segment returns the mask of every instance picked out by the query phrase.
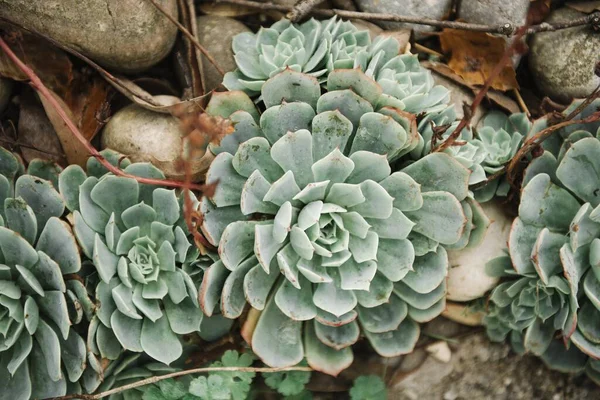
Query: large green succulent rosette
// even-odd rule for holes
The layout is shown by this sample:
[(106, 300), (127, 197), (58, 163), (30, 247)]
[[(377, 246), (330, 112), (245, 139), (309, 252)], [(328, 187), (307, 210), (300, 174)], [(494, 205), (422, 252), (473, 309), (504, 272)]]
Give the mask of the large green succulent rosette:
[[(556, 334), (560, 333), (566, 346), (576, 346), (582, 352), (596, 359), (600, 358), (600, 333), (598, 322), (600, 318), (600, 189), (600, 143), (596, 124), (586, 124), (568, 132), (558, 132), (564, 139), (561, 146), (550, 143), (542, 154), (531, 162), (525, 172), (518, 217), (514, 221), (508, 242), (513, 279), (502, 284), (492, 292), (490, 316), (487, 321), (489, 335), (499, 341), (509, 333), (515, 343), (522, 340), (524, 349), (542, 356), (548, 351)], [(582, 114), (590, 115), (592, 111), (585, 109)], [(582, 129), (593, 129), (593, 133)]]
[[(89, 159), (86, 172), (76, 165), (69, 166), (59, 175), (59, 187), (72, 214), (75, 236), (83, 252), (93, 263), (96, 274), (89, 279), (97, 304), (97, 310), (90, 324), (87, 340), (91, 368), (101, 377), (104, 373), (101, 360), (117, 360), (124, 351), (143, 352), (158, 361), (168, 364), (178, 359), (182, 353), (181, 335), (199, 331), (203, 316), (198, 306), (197, 290), (198, 280), (194, 281), (189, 273), (202, 273), (194, 267), (200, 262), (198, 249), (192, 245), (182, 212), (183, 198), (170, 189), (140, 183), (135, 179), (111, 174), (94, 159)], [(164, 179), (162, 172), (148, 163), (131, 163), (116, 152), (105, 150), (103, 156), (128, 174), (145, 178)], [(85, 387), (91, 392), (99, 383), (98, 377), (91, 373)]]
[(25, 175), (18, 157), (0, 147), (0, 388), (0, 400), (26, 400), (32, 398), (44, 398), (81, 392), (78, 381), (82, 375), (86, 364), (86, 351), (85, 342), (74, 327), (92, 313), (92, 305), (81, 282), (72, 276), (79, 271), (82, 263), (74, 236), (68, 223), (62, 219), (65, 209), (65, 203), (50, 181), (30, 174), (40, 172), (46, 172), (57, 167), (34, 159)]
[(220, 259), (206, 271), (200, 293), (201, 307), (208, 316), (219, 308), (224, 316), (237, 319), (248, 304), (261, 315), (250, 318), (252, 350), (268, 364), (275, 367), (293, 365), (306, 357), (311, 367), (336, 375), (353, 361), (351, 346), (363, 334), (380, 355), (392, 356), (411, 352), (419, 336), (419, 324), (440, 314), (445, 307), (445, 279), (448, 267), (446, 248), (463, 248), (479, 241), (489, 222), (476, 202), (467, 196), (470, 171), (446, 153), (431, 154), (393, 173), (389, 163), (404, 158), (419, 142), (414, 115), (381, 103), (383, 88), (359, 69), (331, 71), (324, 95), (316, 78), (289, 69), (271, 78), (262, 86), (262, 97), (267, 108), (260, 116), (247, 96), (240, 92), (214, 94), (207, 111), (237, 121), (231, 142), (224, 141), (207, 174), (207, 182), (219, 182), (214, 198), (202, 200), (200, 207), (204, 218), (202, 229), (209, 242), (218, 248)]

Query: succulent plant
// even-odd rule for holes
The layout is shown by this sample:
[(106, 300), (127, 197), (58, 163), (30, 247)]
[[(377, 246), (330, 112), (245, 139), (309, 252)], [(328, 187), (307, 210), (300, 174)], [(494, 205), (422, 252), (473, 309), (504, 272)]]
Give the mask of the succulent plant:
[[(489, 311), (484, 320), (489, 338), (494, 341), (503, 341), (510, 335), (511, 342), (537, 355), (541, 355), (545, 353), (555, 335), (556, 331), (562, 331), (564, 335), (569, 335), (576, 322), (577, 300), (566, 279), (558, 275), (554, 275), (544, 281), (534, 272), (508, 280), (498, 285), (491, 293)], [(515, 275), (510, 257), (504, 256), (493, 260), (487, 267), (510, 277)]]
[(419, 335), (418, 322), (428, 321), (444, 310), (445, 278), (448, 266), (446, 248), (463, 248), (480, 240), (489, 223), (478, 204), (467, 196), (470, 171), (446, 153), (431, 154), (392, 174), (389, 162), (409, 153), (419, 141), (414, 116), (389, 106), (377, 107), (383, 89), (361, 70), (336, 70), (330, 73), (324, 95), (316, 78), (289, 69), (269, 79), (262, 87), (262, 97), (267, 108), (259, 118), (249, 98), (239, 91), (214, 95), (206, 110), (239, 121), (230, 143), (224, 141), (207, 174), (207, 182), (220, 182), (212, 200), (202, 199), (203, 234), (218, 249), (220, 259), (206, 271), (200, 293), (200, 304), (207, 316), (213, 314), (219, 304), (224, 317), (240, 317), (247, 302), (256, 310), (250, 313), (246, 323), (254, 352), (270, 366), (296, 365), (304, 356), (312, 367), (335, 375), (353, 361), (351, 346), (362, 331), (378, 353), (390, 356), (411, 352)]
[(436, 86), (430, 71), (420, 66), (417, 56), (408, 54), (399, 55), (400, 45), (396, 39), (390, 36), (379, 36), (371, 42), (368, 31), (359, 31), (351, 22), (339, 20), (335, 17), (324, 21), (310, 20), (301, 25), (296, 25), (285, 19), (276, 23), (270, 28), (261, 28), (258, 33), (243, 33), (236, 36), (233, 41), (233, 48), (238, 69), (225, 75), (223, 84), (230, 90), (241, 90), (254, 97), (262, 93), (262, 87), (268, 79), (285, 70), (290, 70), (305, 73), (318, 79), (319, 83), (326, 83), (331, 72), (337, 69), (359, 69), (382, 86), (383, 92), (378, 100), (371, 102), (380, 107), (391, 106), (416, 114), (436, 112), (444, 109), (449, 100), (449, 91), (442, 86)]
[[(418, 125), (419, 136), (419, 144), (410, 152), (413, 159), (417, 160), (432, 152), (432, 146), (436, 128), (440, 129), (447, 127), (441, 136), (436, 138), (435, 143), (439, 144), (448, 139), (448, 137), (454, 133), (459, 124), (456, 118), (456, 114), (453, 104), (438, 112), (425, 115), (420, 121)], [(486, 173), (482, 165), (485, 159), (487, 154), (482, 143), (475, 138), (471, 129), (464, 128), (457, 139), (461, 145), (448, 147), (445, 152), (450, 155), (471, 171), (469, 185), (474, 185), (483, 181), (486, 179)]]
[[(470, 129), (464, 128), (457, 140), (457, 145), (449, 147), (445, 151), (451, 155), (472, 171), (469, 184), (476, 185), (485, 181), (491, 176), (501, 171), (506, 164), (512, 159), (521, 146), (524, 138), (532, 129), (532, 124), (525, 113), (518, 113), (508, 116), (498, 111), (492, 111), (485, 115), (474, 134)], [(453, 105), (439, 112), (426, 115), (419, 123), (418, 127), (421, 138), (419, 145), (410, 153), (417, 159), (431, 152), (431, 145), (435, 127), (441, 127), (449, 125), (437, 143), (443, 142), (454, 132), (459, 123), (456, 119), (456, 115)], [(506, 196), (510, 187), (505, 178), (501, 177), (492, 180), (484, 186), (473, 190), (475, 199), (480, 202), (486, 202), (497, 196)]]
[[(587, 135), (597, 136), (600, 129), (600, 121), (594, 122), (573, 124), (559, 130), (542, 142), (542, 147), (555, 157), (560, 158), (568, 148), (569, 140), (572, 133), (577, 132)], [(574, 112), (577, 114), (572, 117), (573, 120), (579, 120), (584, 119), (600, 109), (600, 99), (596, 99), (586, 106), (579, 112), (575, 111), (583, 105), (584, 99), (576, 99), (562, 113), (565, 117)], [(532, 129), (529, 134), (530, 137), (537, 133), (541, 130), (548, 127), (548, 119), (553, 117), (550, 115), (539, 119), (534, 122)], [(573, 135), (571, 139), (575, 138), (579, 135)]]
[[(481, 163), (487, 178), (501, 171), (506, 164), (510, 162), (522, 145), (524, 139), (532, 129), (532, 124), (525, 113), (518, 113), (508, 116), (501, 112), (496, 111), (492, 111), (485, 116), (480, 127), (477, 129), (476, 138), (481, 143), (486, 156)], [(503, 197), (507, 195), (510, 188), (509, 184), (504, 176), (493, 180), (483, 187), (474, 191), (475, 198), (481, 202), (486, 202), (497, 196)]]
[[(560, 331), (565, 342), (574, 344), (584, 353), (594, 358), (600, 358), (600, 335), (597, 322), (600, 317), (600, 197), (598, 191), (600, 187), (600, 139), (588, 131), (574, 130), (566, 137), (562, 146), (551, 146), (540, 156), (534, 159), (525, 172), (518, 217), (514, 221), (509, 239), (509, 252), (516, 280), (503, 283), (494, 290), (491, 298), (493, 306), (488, 321), (488, 333), (499, 339), (510, 331), (516, 340), (522, 335), (524, 340), (524, 348), (540, 355), (548, 349), (556, 332)], [(592, 129), (597, 129), (596, 124), (590, 124)], [(512, 306), (507, 308), (510, 297)]]
[[(23, 172), (22, 163), (10, 152), (0, 147), (0, 251), (0, 367), (0, 399), (23, 400), (59, 396), (80, 391), (78, 383), (86, 364), (85, 340), (76, 332), (74, 326), (83, 320), (84, 313), (91, 314), (92, 305), (81, 282), (68, 275), (77, 273), (81, 267), (79, 251), (70, 227), (62, 218), (65, 208), (65, 203), (50, 181)], [(35, 161), (28, 172), (35, 173), (42, 162)]]
[[(68, 166), (59, 176), (60, 190), (72, 215), (75, 236), (85, 255), (92, 261), (97, 273), (97, 284), (93, 291), (99, 307), (90, 324), (87, 341), (90, 362), (98, 373), (103, 373), (97, 358), (116, 360), (124, 350), (144, 352), (156, 360), (168, 364), (179, 358), (183, 350), (178, 335), (196, 332), (200, 329), (202, 314), (198, 308), (197, 285), (186, 271), (198, 262), (198, 250), (190, 242), (182, 211), (183, 196), (178, 199), (175, 191), (140, 183), (132, 178), (117, 176), (107, 172), (95, 159), (90, 159), (87, 166), (87, 174), (77, 165)], [(116, 153), (108, 150), (103, 153), (108, 160), (121, 167), (126, 173), (141, 177), (162, 179), (164, 174), (148, 163), (131, 163)]]
[[(105, 360), (101, 382), (97, 380), (98, 375), (91, 369), (86, 370), (84, 373), (83, 385), (86, 391), (100, 393), (148, 378), (159, 376), (178, 371), (179, 369), (154, 361), (150, 359), (142, 353), (135, 353), (125, 352), (117, 360)], [(110, 400), (141, 400), (144, 393), (151, 390), (150, 385), (142, 387), (112, 394), (107, 398)], [(89, 384), (93, 384), (93, 386), (86, 386)]]
[(224, 85), (230, 90), (243, 90), (252, 95), (259, 94), (266, 80), (287, 68), (319, 78), (336, 68), (353, 68), (355, 55), (370, 44), (369, 31), (359, 31), (351, 22), (333, 18), (319, 22), (313, 18), (301, 24), (294, 24), (286, 19), (280, 20), (269, 28), (261, 27), (257, 33), (244, 32), (234, 37), (232, 45), (238, 70), (225, 74)]

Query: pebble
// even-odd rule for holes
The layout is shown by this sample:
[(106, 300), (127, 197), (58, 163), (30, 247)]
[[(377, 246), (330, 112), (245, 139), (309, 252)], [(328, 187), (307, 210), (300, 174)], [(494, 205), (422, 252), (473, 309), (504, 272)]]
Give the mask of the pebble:
[[(132, 162), (150, 162), (163, 171), (168, 178), (177, 179), (183, 179), (184, 175), (179, 166), (184, 144), (179, 120), (169, 114), (164, 114), (151, 111), (136, 105), (129, 105), (116, 113), (104, 127), (101, 140), (102, 148), (110, 148), (128, 156)], [(209, 166), (195, 161), (192, 166), (192, 176), (197, 177)], [(158, 100), (176, 102), (180, 99), (170, 96), (156, 96)]]
[(504, 254), (506, 248), (512, 220), (505, 212), (503, 206), (492, 201), (481, 205), (488, 218), (492, 221), (481, 244), (476, 247), (459, 250), (447, 251), (450, 265), (447, 283), (447, 299), (460, 302), (470, 301), (483, 296), (498, 284), (499, 278), (488, 276), (485, 271), (485, 264), (489, 261)]
[[(452, 6), (452, 0), (356, 0), (355, 2), (360, 11), (378, 13), (397, 14), (405, 16), (426, 18), (442, 20), (449, 14)], [(430, 32), (435, 28), (424, 25), (418, 25), (394, 22), (382, 22), (378, 24), (388, 29), (392, 29), (412, 28), (416, 32)]]
[(507, 23), (511, 23), (514, 27), (524, 25), (526, 21), (528, 11), (531, 0), (461, 0), (458, 10), (458, 18), (467, 22), (474, 23), (479, 23), (489, 25), (501, 25)]
[[(583, 26), (551, 32), (536, 33), (530, 43), (529, 67), (536, 83), (542, 95), (546, 95), (559, 102), (568, 103), (574, 98), (585, 98), (600, 84), (600, 77), (594, 73), (595, 65), (600, 59), (600, 34), (587, 26)], [(553, 12), (546, 22), (558, 22), (576, 19), (586, 15), (582, 13), (569, 8), (562, 8)]]
[[(176, 39), (177, 27), (170, 21), (149, 1), (89, 0), (63, 0), (59, 1), (41, 0), (2, 0), (0, 4), (0, 17), (14, 22), (27, 28), (31, 28), (81, 52), (107, 68), (127, 72), (138, 72), (154, 65), (163, 59), (170, 51)], [(173, 16), (178, 17), (177, 0), (161, 0), (160, 4)]]
[[(200, 16), (197, 18), (198, 40), (214, 58), (221, 69), (225, 72), (236, 70), (236, 65), (232, 48), (232, 41), (234, 36), (240, 33), (251, 31), (243, 23), (231, 18), (212, 15)], [(213, 65), (204, 57), (202, 57), (202, 65), (207, 92), (217, 88), (221, 83), (223, 78)]]

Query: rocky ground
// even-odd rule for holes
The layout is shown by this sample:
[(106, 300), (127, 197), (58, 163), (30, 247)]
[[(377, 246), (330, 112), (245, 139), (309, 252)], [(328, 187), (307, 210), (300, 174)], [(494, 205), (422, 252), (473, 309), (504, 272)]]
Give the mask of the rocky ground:
[(460, 339), (458, 344), (450, 344), (452, 355), (450, 363), (443, 363), (430, 356), (417, 371), (408, 375), (390, 391), (388, 398), (396, 400), (469, 400), (473, 399), (508, 400), (522, 399), (559, 400), (592, 399), (600, 398), (600, 388), (583, 376), (571, 376), (550, 370), (538, 359), (532, 356), (520, 356), (511, 351), (508, 345), (490, 343), (483, 333), (476, 333)]

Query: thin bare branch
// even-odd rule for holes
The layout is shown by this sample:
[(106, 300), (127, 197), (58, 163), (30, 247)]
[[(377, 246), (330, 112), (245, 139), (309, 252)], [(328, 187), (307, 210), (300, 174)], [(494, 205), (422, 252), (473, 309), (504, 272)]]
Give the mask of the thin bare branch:
[(90, 155), (95, 158), (106, 168), (115, 175), (131, 178), (141, 183), (147, 184), (167, 186), (167, 187), (180, 188), (189, 187), (190, 189), (202, 191), (203, 186), (194, 184), (189, 186), (182, 182), (171, 180), (164, 180), (138, 177), (124, 172), (107, 161), (91, 143), (86, 139), (61, 106), (55, 97), (43, 83), (36, 73), (22, 61), (12, 50), (4, 40), (0, 36), (0, 47), (5, 53), (25, 75), (29, 78), (30, 84), (37, 92), (41, 96), (46, 99), (51, 106), (52, 106), (76, 139), (81, 142)]
[(311, 367), (305, 367), (298, 366), (294, 367), (277, 368), (233, 367), (209, 367), (192, 369), (180, 371), (160, 376), (152, 377), (129, 384), (103, 392), (95, 394), (75, 394), (45, 399), (46, 400), (69, 400), (73, 399), (90, 400), (97, 400), (118, 393), (128, 390), (140, 387), (167, 379), (173, 378), (186, 375), (220, 371), (243, 372), (255, 372), (268, 373), (288, 371), (304, 371), (308, 372), (313, 371)]
[(186, 29), (181, 23), (159, 4), (154, 0), (148, 0), (176, 26), (190, 41), (195, 47), (199, 49), (202, 53), (222, 76), (226, 73), (221, 69), (216, 61), (208, 51), (198, 41), (195, 36)]
[[(408, 23), (432, 26), (440, 28), (449, 28), (484, 32), (509, 36), (515, 36), (519, 32), (521, 27), (514, 26), (509, 23), (497, 25), (491, 25), (468, 23), (457, 21), (442, 21), (428, 18), (424, 18), (385, 13), (372, 13), (334, 9), (310, 9), (309, 14), (328, 17), (337, 16), (350, 19), (360, 19), (372, 21), (386, 21)], [(528, 34), (539, 32), (554, 31), (584, 25), (591, 25), (596, 27), (600, 27), (600, 12), (598, 12), (569, 21), (551, 24), (552, 23), (544, 23), (537, 25), (531, 26), (523, 33)], [(226, 3), (264, 10), (273, 10), (287, 13), (291, 11), (295, 8), (277, 4), (245, 0), (214, 0), (215, 3)]]
[(596, 88), (584, 101), (565, 117), (565, 120), (570, 120), (572, 119), (580, 113), (587, 107), (595, 100), (600, 97), (600, 85), (596, 87)]
[(323, 2), (325, 0), (300, 0), (294, 5), (293, 9), (285, 16), (293, 22), (297, 22), (301, 20), (310, 13), (313, 8)]
[(524, 157), (539, 146), (552, 134), (557, 131), (568, 126), (576, 124), (585, 124), (595, 122), (600, 120), (600, 111), (596, 111), (587, 117), (587, 118), (575, 120), (572, 119), (561, 122), (546, 128), (542, 130), (527, 140), (511, 160), (509, 164), (505, 167), (508, 179), (512, 186), (515, 187), (515, 182), (519, 164)]
[(521, 95), (520, 91), (519, 90), (515, 88), (516, 89), (512, 89), (512, 91), (522, 112), (526, 114), (528, 118), (532, 116), (524, 100)]

